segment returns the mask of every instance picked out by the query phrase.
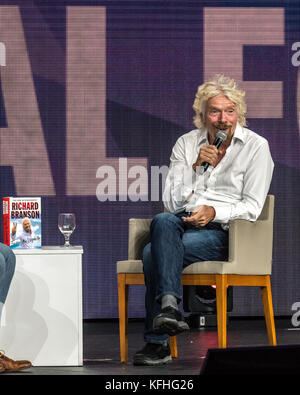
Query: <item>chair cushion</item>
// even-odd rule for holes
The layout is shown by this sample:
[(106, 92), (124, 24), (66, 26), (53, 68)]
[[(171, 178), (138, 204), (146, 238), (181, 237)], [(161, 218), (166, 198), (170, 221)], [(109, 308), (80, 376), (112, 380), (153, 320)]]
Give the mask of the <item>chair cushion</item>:
[[(190, 265), (183, 270), (183, 273), (187, 274), (214, 273), (222, 273), (224, 264), (229, 262), (206, 261), (207, 262), (197, 262)], [(122, 261), (117, 261), (117, 273), (143, 273), (143, 265), (141, 260), (126, 260)]]
[[(254, 267), (248, 266), (242, 266), (237, 269), (235, 262), (209, 261), (202, 261), (200, 262), (196, 262), (190, 265), (183, 270), (183, 274), (230, 274), (253, 275), (261, 275), (272, 274), (264, 267), (258, 268), (254, 265)], [(122, 261), (117, 261), (117, 273), (143, 273), (143, 265), (141, 260), (126, 260)]]
[(123, 261), (118, 261), (117, 264), (117, 273), (143, 273), (143, 265), (141, 260), (125, 260)]

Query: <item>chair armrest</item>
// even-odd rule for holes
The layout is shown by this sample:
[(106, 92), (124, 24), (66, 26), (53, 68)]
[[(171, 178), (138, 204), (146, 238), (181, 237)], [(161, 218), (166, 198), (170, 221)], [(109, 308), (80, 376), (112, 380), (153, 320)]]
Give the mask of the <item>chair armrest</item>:
[(128, 254), (128, 260), (136, 260), (141, 259), (143, 249), (148, 242), (150, 242), (150, 226), (152, 218), (148, 219), (144, 219), (130, 218), (129, 221), (129, 231)]
[(273, 240), (273, 217), (270, 218), (264, 219), (253, 222), (241, 219), (232, 221), (229, 222), (229, 261), (239, 266), (242, 264), (241, 271), (246, 273), (250, 270), (254, 272), (260, 273), (262, 272), (271, 273)]

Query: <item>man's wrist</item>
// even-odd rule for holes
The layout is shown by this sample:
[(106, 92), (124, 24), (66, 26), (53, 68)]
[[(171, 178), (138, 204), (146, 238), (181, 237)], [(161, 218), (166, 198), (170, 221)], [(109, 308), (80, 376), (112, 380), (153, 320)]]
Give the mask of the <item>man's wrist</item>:
[(213, 221), (216, 215), (216, 212), (213, 206), (210, 206), (212, 214), (212, 218), (211, 221)]
[(196, 174), (197, 172), (197, 167), (201, 166), (202, 161), (201, 163), (196, 161), (192, 166), (192, 170), (193, 169)]

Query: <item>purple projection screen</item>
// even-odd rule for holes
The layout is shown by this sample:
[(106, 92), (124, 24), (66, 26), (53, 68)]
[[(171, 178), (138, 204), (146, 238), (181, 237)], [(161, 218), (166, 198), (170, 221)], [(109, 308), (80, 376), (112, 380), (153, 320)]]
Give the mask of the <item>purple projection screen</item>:
[[(64, 243), (57, 226), (58, 212), (75, 212), (78, 226), (71, 238), (72, 244), (83, 245), (83, 280), (84, 318), (113, 318), (118, 317), (116, 261), (127, 259), (128, 218), (150, 218), (162, 210), (162, 189), (172, 147), (178, 137), (194, 128), (192, 105), (198, 85), (216, 73), (223, 73), (236, 79), (246, 92), (248, 127), (269, 140), (275, 167), (270, 193), (275, 194), (275, 210), (272, 288), (275, 315), (291, 315), (294, 303), (300, 302), (300, 147), (300, 6), (298, 1), (167, 1), (6, 1), (0, 0), (0, 186), (1, 196), (41, 196), (43, 213), (43, 245), (58, 245)], [(234, 288), (233, 315), (263, 315), (259, 289)], [(130, 288), (130, 317), (144, 317), (144, 287), (138, 286)]]

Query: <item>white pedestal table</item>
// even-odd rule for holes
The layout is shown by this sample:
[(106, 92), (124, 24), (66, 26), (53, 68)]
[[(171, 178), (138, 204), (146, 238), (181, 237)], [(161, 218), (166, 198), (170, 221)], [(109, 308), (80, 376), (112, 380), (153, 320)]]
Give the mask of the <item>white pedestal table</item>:
[(16, 269), (2, 314), (0, 333), (0, 346), (11, 359), (29, 359), (34, 366), (81, 366), (83, 362), (82, 303), (82, 258), (83, 250), (81, 245), (67, 248), (56, 246), (46, 246), (40, 249), (13, 250), (16, 256)]

